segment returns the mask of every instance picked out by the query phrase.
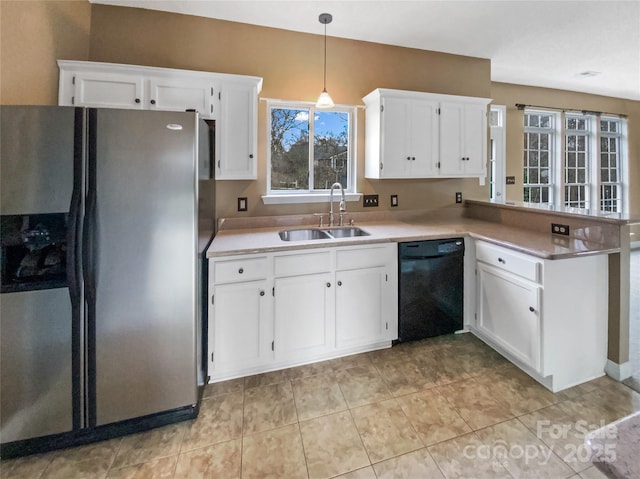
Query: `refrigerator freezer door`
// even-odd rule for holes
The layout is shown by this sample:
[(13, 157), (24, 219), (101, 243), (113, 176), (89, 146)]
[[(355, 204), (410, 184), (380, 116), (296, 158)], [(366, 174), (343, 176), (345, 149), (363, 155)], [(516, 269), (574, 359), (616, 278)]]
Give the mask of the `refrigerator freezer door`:
[(95, 410), (89, 410), (89, 421), (100, 425), (192, 405), (197, 403), (196, 335), (197, 173), (196, 114), (188, 113), (106, 110), (90, 111), (90, 136), (95, 126), (95, 166), (89, 158), (89, 184), (94, 168), (96, 184), (95, 220), (86, 222), (93, 230), (90, 240), (93, 248), (93, 260), (88, 269), (95, 277), (95, 315), (90, 313), (88, 321), (89, 335), (95, 332), (95, 364), (89, 368), (95, 367), (95, 384), (89, 384), (89, 401), (95, 394)]
[[(34, 288), (30, 291), (4, 293), (0, 297), (1, 430), (0, 435), (3, 444), (15, 441), (69, 431), (73, 428), (72, 313), (69, 288), (53, 285), (53, 289)], [(11, 222), (20, 216), (35, 218), (49, 216), (67, 216), (72, 198), (74, 162), (74, 108), (22, 106), (1, 106), (0, 111), (0, 150), (1, 190), (0, 211), (3, 219), (1, 239), (3, 270), (9, 260), (8, 245), (15, 243), (15, 238), (8, 238)], [(38, 253), (36, 237), (29, 245)], [(24, 265), (30, 262), (23, 258)], [(68, 254), (67, 261), (74, 256)]]

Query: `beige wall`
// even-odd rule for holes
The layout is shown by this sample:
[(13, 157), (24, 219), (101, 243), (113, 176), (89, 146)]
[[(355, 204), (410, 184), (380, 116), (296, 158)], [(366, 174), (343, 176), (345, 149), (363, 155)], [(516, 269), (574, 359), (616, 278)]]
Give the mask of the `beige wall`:
[[(56, 59), (93, 60), (252, 75), (264, 77), (263, 98), (314, 101), (322, 86), (322, 43), (320, 35), (304, 34), (217, 20), (138, 9), (91, 4), (86, 0), (58, 1), (19, 1), (1, 0), (0, 5), (1, 39), (0, 104), (56, 104), (58, 77)], [(488, 60), (333, 38), (328, 39), (328, 88), (337, 103), (361, 105), (361, 97), (377, 87), (393, 88), (494, 98), (494, 103), (507, 105), (507, 174), (516, 177), (517, 185), (507, 186), (507, 199), (522, 199), (522, 112), (515, 110), (515, 103), (605, 111), (629, 115), (630, 138), (630, 204), (633, 215), (640, 215), (640, 102), (555, 90), (490, 82), (490, 64)], [(399, 209), (452, 206), (455, 191), (462, 191), (465, 197), (487, 197), (488, 188), (479, 186), (477, 179), (385, 180), (364, 180), (364, 113), (359, 109), (357, 151), (359, 192), (380, 194), (381, 209), (388, 209), (390, 194), (399, 194)], [(266, 206), (259, 199), (266, 189), (266, 150), (265, 103), (260, 101), (259, 124), (259, 179), (255, 181), (218, 181), (217, 216), (287, 214), (319, 211), (320, 205)], [(249, 197), (249, 211), (241, 214), (235, 211), (237, 196)], [(359, 204), (349, 203), (348, 210), (363, 210)]]
[(56, 60), (60, 58), (76, 60), (89, 60), (91, 5), (87, 0), (67, 1), (18, 1), (0, 0), (0, 104), (33, 104), (38, 105), (57, 104), (58, 92), (58, 71)]
[[(265, 80), (261, 97), (314, 102), (322, 88), (322, 37), (230, 22), (135, 9), (93, 5), (90, 59), (94, 61), (115, 62), (261, 76)], [(327, 85), (335, 103), (362, 106), (362, 97), (374, 89), (381, 87), (485, 97), (490, 95), (490, 64), (488, 60), (333, 38), (328, 38)], [(488, 188), (479, 186), (477, 179), (390, 181), (370, 181), (364, 179), (364, 111), (359, 109), (357, 151), (359, 192), (380, 194), (381, 209), (389, 209), (390, 194), (399, 194), (399, 208), (443, 207), (455, 204), (454, 191), (462, 191), (464, 196), (486, 197)], [(259, 120), (258, 181), (217, 181), (217, 213), (218, 217), (272, 215), (323, 211), (327, 206), (315, 204), (291, 205), (263, 205), (260, 197), (266, 192), (266, 102), (260, 102)], [(248, 212), (238, 214), (236, 197), (248, 197)], [(362, 204), (348, 203), (348, 211), (362, 211)]]
[(629, 201), (630, 213), (634, 216), (640, 216), (640, 102), (588, 94), (543, 88), (539, 88), (493, 82), (491, 92), (494, 104), (506, 105), (507, 109), (506, 129), (507, 133), (506, 158), (506, 175), (516, 176), (516, 184), (506, 186), (506, 196), (508, 200), (517, 201), (522, 201), (523, 163), (523, 112), (515, 107), (516, 103), (562, 109), (587, 110), (628, 115), (629, 151), (629, 184), (633, 186), (629, 190)]

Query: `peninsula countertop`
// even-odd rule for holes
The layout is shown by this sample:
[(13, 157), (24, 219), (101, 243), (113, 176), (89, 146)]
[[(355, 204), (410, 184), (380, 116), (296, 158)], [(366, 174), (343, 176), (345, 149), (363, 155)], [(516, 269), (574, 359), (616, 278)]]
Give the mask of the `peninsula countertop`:
[(616, 253), (619, 249), (603, 243), (533, 231), (481, 220), (461, 217), (451, 218), (424, 216), (399, 220), (392, 218), (388, 215), (374, 219), (365, 217), (361, 220), (356, 220), (355, 225), (366, 231), (370, 235), (356, 237), (299, 241), (283, 241), (278, 234), (282, 230), (309, 228), (318, 228), (317, 224), (309, 224), (314, 220), (312, 215), (301, 216), (293, 218), (276, 217), (256, 219), (253, 223), (248, 219), (229, 228), (222, 228), (216, 235), (207, 251), (207, 258), (223, 256), (339, 246), (388, 242), (401, 242), (438, 239), (465, 236), (486, 241), (544, 259), (561, 259), (587, 255)]

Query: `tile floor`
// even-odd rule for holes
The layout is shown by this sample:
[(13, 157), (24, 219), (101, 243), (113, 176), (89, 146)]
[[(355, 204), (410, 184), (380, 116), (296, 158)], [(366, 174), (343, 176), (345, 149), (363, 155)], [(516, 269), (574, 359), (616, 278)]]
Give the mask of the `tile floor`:
[(330, 361), (208, 385), (198, 419), (100, 443), (0, 463), (1, 478), (53, 479), (116, 478), (120, 479), (275, 478), (412, 479), (435, 478), (578, 478), (589, 479), (605, 477), (585, 458), (584, 433), (640, 409), (640, 394), (606, 376), (557, 394), (550, 393), (471, 334), (440, 337)]

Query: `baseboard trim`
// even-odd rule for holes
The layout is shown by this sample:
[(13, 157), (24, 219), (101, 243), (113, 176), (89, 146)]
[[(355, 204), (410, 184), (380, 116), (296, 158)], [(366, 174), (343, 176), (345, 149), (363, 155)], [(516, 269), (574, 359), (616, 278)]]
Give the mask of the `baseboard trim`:
[(632, 370), (631, 363), (628, 361), (621, 364), (614, 362), (608, 359), (605, 366), (605, 373), (609, 376), (618, 381), (622, 381), (632, 376), (633, 371)]

